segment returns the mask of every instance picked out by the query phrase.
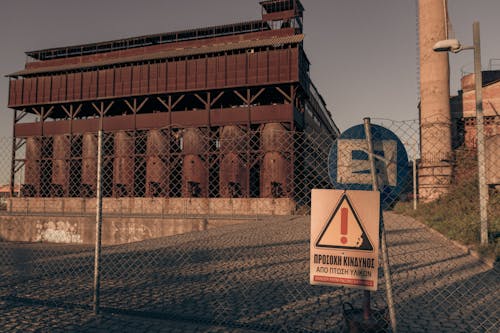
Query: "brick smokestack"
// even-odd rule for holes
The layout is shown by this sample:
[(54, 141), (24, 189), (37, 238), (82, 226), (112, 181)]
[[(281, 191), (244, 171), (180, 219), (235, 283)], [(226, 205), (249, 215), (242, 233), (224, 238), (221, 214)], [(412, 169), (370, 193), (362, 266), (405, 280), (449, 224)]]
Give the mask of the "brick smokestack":
[(447, 39), (447, 0), (419, 0), (419, 37), (420, 59), (420, 88), (421, 102), (420, 109), (421, 161), (419, 167), (419, 197), (425, 201), (431, 201), (448, 192), (451, 181), (452, 168), (451, 163), (452, 156), (451, 137), (451, 123), (449, 87), (449, 60), (447, 52), (434, 52), (433, 47), (436, 42)]

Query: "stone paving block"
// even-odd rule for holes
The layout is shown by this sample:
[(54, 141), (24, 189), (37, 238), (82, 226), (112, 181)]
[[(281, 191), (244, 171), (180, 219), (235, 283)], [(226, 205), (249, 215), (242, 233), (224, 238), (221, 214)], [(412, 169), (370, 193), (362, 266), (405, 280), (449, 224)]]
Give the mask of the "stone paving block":
[[(133, 243), (104, 247), (102, 254), (101, 305), (110, 308), (159, 313), (171, 320), (160, 320), (103, 313), (97, 317), (87, 310), (38, 306), (0, 301), (0, 331), (56, 330), (84, 332), (104, 331), (109, 332), (203, 332), (248, 332), (252, 330), (302, 332), (321, 332), (341, 329), (341, 301), (354, 301), (359, 308), (362, 293), (352, 289), (310, 286), (308, 281), (309, 221), (307, 217), (293, 218), (283, 217), (269, 222), (255, 221)], [(499, 303), (499, 268), (492, 269), (449, 241), (432, 233), (416, 220), (387, 213), (385, 218), (391, 263), (393, 288), (400, 332), (498, 332), (500, 328), (498, 308), (490, 305)], [(16, 286), (16, 296), (45, 300), (60, 300), (84, 306), (91, 306), (93, 252), (84, 247), (44, 244), (8, 244), (12, 250), (28, 252), (30, 267), (24, 280), (6, 279), (0, 287), (0, 295), (7, 295)], [(382, 277), (378, 291), (371, 294), (374, 306), (381, 308), (386, 306), (384, 281)]]

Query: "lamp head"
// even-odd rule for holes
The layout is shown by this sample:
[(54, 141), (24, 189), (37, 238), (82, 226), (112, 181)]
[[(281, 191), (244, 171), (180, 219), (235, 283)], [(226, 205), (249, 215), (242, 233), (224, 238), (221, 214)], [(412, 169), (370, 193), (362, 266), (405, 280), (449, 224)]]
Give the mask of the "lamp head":
[(439, 41), (433, 46), (433, 50), (436, 52), (450, 52), (457, 53), (461, 51), (463, 49), (461, 44), (460, 43), (457, 39), (446, 39), (448, 40), (443, 40)]

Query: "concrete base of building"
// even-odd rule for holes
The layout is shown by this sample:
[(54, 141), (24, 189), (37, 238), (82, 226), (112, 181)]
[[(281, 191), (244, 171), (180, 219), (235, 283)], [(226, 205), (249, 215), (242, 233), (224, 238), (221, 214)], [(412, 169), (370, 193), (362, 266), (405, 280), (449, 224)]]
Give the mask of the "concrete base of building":
[(445, 164), (443, 163), (437, 164), (420, 164), (418, 172), (418, 198), (423, 202), (431, 202), (448, 193), (451, 185), (453, 168), (449, 163)]
[[(217, 198), (104, 198), (103, 205), (102, 244), (110, 245), (127, 243), (197, 231), (201, 231), (226, 225), (240, 223), (253, 219), (281, 215), (292, 215), (295, 210), (294, 200), (287, 198), (263, 198), (241, 199)], [(76, 244), (95, 244), (96, 198), (11, 198), (7, 203), (7, 211), (0, 218), (0, 241), (41, 242)]]

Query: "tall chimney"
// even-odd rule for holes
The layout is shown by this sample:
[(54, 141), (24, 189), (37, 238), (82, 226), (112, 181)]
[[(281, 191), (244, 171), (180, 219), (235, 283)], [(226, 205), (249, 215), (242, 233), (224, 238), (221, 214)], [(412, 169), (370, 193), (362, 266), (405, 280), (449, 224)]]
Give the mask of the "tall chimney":
[(449, 61), (447, 52), (434, 52), (433, 47), (436, 42), (447, 39), (447, 0), (419, 0), (419, 37), (420, 59), (420, 93), (421, 97), (420, 112), (420, 133), (421, 161), (419, 167), (419, 197), (425, 201), (431, 201), (448, 192), (451, 181), (452, 170), (451, 163), (452, 158), (451, 137), (451, 123), (449, 87)]

